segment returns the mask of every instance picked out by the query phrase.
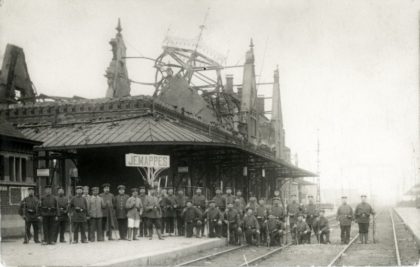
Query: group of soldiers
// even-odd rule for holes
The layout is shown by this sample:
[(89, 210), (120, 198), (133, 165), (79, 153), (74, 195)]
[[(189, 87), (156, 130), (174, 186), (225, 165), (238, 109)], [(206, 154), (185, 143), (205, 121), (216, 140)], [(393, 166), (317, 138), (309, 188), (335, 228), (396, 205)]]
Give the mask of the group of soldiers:
[[(232, 189), (228, 187), (224, 195), (218, 187), (214, 197), (208, 201), (199, 187), (190, 199), (181, 188), (175, 193), (173, 189), (163, 189), (159, 191), (149, 188), (147, 194), (144, 187), (132, 188), (130, 196), (126, 194), (124, 185), (118, 185), (118, 195), (110, 194), (110, 184), (103, 184), (101, 194), (98, 187), (92, 187), (90, 192), (87, 186), (77, 186), (74, 198), (65, 196), (63, 188), (58, 188), (56, 197), (52, 194), (50, 185), (45, 187), (45, 193), (39, 201), (35, 196), (33, 188), (29, 188), (29, 194), (21, 203), (20, 214), (25, 221), (25, 234), (24, 243), (28, 243), (31, 237), (30, 227), (33, 227), (34, 241), (39, 244), (38, 223), (42, 222), (42, 244), (54, 244), (58, 242), (66, 242), (64, 234), (68, 226), (70, 233), (70, 242), (78, 243), (80, 234), (82, 243), (109, 240), (117, 239), (126, 240), (136, 240), (140, 237), (153, 237), (154, 228), (159, 239), (163, 239), (163, 234), (190, 237), (202, 237), (206, 234), (209, 238), (226, 236), (228, 243), (238, 245), (244, 242), (255, 245), (266, 244), (270, 246), (281, 245), (288, 242), (288, 231), (294, 244), (311, 243), (312, 231), (319, 243), (329, 243), (330, 227), (324, 211), (315, 204), (312, 196), (308, 196), (308, 205), (303, 205), (297, 202), (296, 196), (292, 195), (291, 202), (284, 208), (279, 191), (274, 191), (274, 196), (266, 201), (252, 196), (247, 203), (239, 190), (232, 194)], [(361, 240), (366, 241), (370, 215), (375, 213), (366, 201), (365, 195), (353, 214), (353, 210), (346, 202), (346, 196), (337, 212), (337, 219), (340, 223), (342, 243), (348, 243), (351, 224), (354, 218), (358, 219)], [(119, 229), (114, 237), (114, 230)]]

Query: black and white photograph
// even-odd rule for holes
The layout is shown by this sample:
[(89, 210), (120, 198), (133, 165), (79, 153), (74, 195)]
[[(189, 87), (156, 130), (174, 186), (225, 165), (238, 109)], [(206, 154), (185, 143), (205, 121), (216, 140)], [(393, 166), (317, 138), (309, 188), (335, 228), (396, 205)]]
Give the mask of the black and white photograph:
[(0, 266), (107, 266), (111, 267), (146, 266), (292, 266), (420, 266), (420, 0), (0, 0)]

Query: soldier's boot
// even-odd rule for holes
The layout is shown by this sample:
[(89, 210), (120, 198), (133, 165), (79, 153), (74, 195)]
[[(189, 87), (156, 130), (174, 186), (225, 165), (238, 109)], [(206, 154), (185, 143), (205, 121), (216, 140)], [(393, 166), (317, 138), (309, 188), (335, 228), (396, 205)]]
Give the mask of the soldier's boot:
[(164, 238), (162, 236), (160, 229), (156, 229), (156, 230), (159, 240), (164, 240)]
[(128, 228), (127, 237), (127, 241), (132, 241), (132, 229), (134, 228)]
[(153, 238), (153, 229), (149, 229), (148, 232), (149, 236), (149, 240), (152, 240)]
[(363, 244), (364, 243), (363, 238), (364, 240), (364, 234), (363, 233), (359, 233), (359, 240), (360, 244)]
[(139, 240), (137, 237), (137, 229), (139, 228), (133, 228), (133, 240)]
[(368, 233), (365, 233), (365, 238), (364, 239), (366, 245), (368, 242)]

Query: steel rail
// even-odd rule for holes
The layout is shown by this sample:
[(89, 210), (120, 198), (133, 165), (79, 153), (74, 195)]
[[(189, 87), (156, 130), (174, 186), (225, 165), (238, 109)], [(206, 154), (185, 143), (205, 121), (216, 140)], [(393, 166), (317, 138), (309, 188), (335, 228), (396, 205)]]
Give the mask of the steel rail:
[(291, 246), (293, 244), (291, 243), (285, 245), (268, 252), (262, 255), (245, 262), (238, 266), (241, 266), (239, 267), (245, 266), (249, 266), (247, 265), (252, 264), (261, 260), (267, 257), (272, 255), (273, 254), (286, 248)]
[(176, 266), (185, 266), (190, 264), (193, 263), (200, 261), (218, 256), (226, 253), (240, 249), (249, 246), (247, 245), (243, 245), (236, 247), (227, 249), (222, 251), (218, 252), (208, 255), (204, 256), (188, 261), (175, 265)]
[(327, 266), (330, 267), (334, 265), (337, 261), (347, 250), (357, 239), (359, 235), (359, 233), (349, 242), (350, 243), (346, 245), (336, 256)]
[(400, 266), (401, 266), (401, 260), (399, 250), (397, 236), (396, 232), (394, 219), (393, 216), (393, 211), (391, 208), (390, 213), (390, 214), (392, 225), (393, 231), (394, 243), (396, 255), (397, 261), (397, 265)]

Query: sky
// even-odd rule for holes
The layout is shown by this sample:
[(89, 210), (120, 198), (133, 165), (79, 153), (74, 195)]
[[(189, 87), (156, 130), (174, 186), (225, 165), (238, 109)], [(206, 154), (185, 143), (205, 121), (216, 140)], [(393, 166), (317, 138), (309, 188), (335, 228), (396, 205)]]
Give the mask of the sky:
[[(419, 145), (418, 129), (419, 19), (420, 1), (388, 0), (366, 1), (312, 0), (292, 0), (288, 1), (268, 0), (251, 1), (247, 0), (220, 1), (186, 0), (122, 1), (100, 0), (66, 0), (58, 1), (2, 0), (0, 8), (0, 62), (7, 42), (24, 48), (31, 78), (39, 93), (57, 96), (80, 96), (88, 98), (105, 97), (107, 84), (104, 74), (112, 56), (109, 40), (114, 37), (117, 20), (121, 19), (128, 56), (145, 56), (155, 58), (162, 52), (161, 43), (168, 34), (190, 39), (198, 37), (199, 27), (208, 13), (202, 39), (204, 43), (227, 57), (226, 65), (242, 64), (252, 37), (255, 46), (256, 70), (259, 82), (272, 82), (274, 68), (279, 67), (282, 103), (286, 141), (300, 167), (317, 172), (317, 138), (320, 143), (320, 170), (322, 199), (335, 200), (341, 194), (366, 193), (380, 203), (393, 202), (414, 183), (417, 176)], [(154, 83), (154, 70), (148, 61), (130, 60), (127, 65), (131, 80)], [(151, 94), (154, 88), (132, 85), (132, 95)], [(222, 74), (234, 74), (236, 84), (241, 81), (241, 70), (227, 69)], [(257, 94), (271, 96), (271, 86), (260, 86)], [(267, 100), (266, 109), (272, 104)]]

